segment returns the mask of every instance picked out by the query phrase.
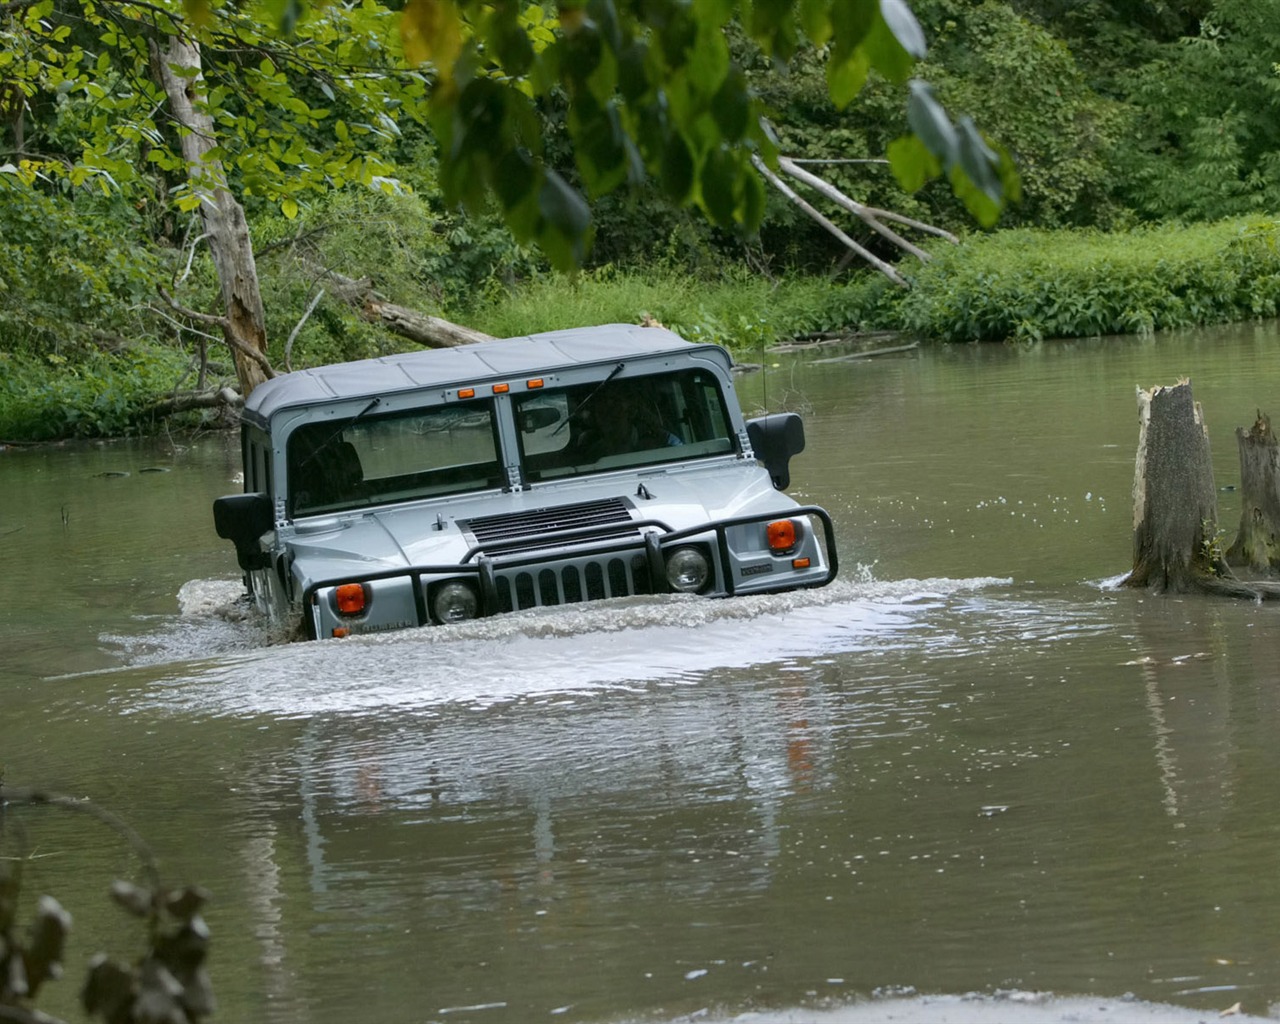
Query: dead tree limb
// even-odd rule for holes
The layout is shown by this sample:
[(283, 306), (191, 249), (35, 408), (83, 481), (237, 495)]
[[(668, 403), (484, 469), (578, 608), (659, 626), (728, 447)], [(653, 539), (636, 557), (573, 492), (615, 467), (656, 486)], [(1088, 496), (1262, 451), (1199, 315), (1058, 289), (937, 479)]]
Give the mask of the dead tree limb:
[(887, 220), (942, 237), (958, 245), (958, 239), (952, 233), (890, 211), (869, 207), (852, 199), (837, 188), (816, 175), (802, 168), (791, 158), (779, 157), (779, 166), (781, 170), (811, 187), (827, 198), (854, 214), (872, 229), (900, 248), (924, 262), (928, 262), (930, 255), (885, 225), (882, 221)]
[(273, 378), (277, 374), (264, 353), (242, 341), (235, 332), (230, 329), (230, 322), (227, 317), (204, 313), (186, 308), (179, 304), (165, 288), (159, 287), (159, 293), (174, 311), (187, 318), (203, 323), (221, 326), (224, 330), (224, 339), (232, 350), (258, 366), (265, 379)]
[(375, 290), (370, 278), (352, 279), (326, 268), (318, 276), (319, 281), (328, 292), (356, 309), (363, 318), (417, 343), (429, 347), (454, 347), (493, 339), (490, 335), (392, 303)]
[(300, 331), (325, 294), (324, 288), (316, 290), (302, 316), (294, 326), (285, 342), (284, 351), (284, 362), (286, 372), (292, 372), (291, 356), (294, 343)]
[(905, 288), (909, 287), (908, 282), (889, 264), (877, 257), (813, 207), (771, 171), (759, 156), (753, 156), (753, 163), (768, 182), (776, 188), (799, 208), (845, 245), (899, 286)]
[(1251, 429), (1237, 428), (1236, 433), (1239, 451), (1241, 476), (1241, 517), (1236, 539), (1226, 553), (1226, 561), (1232, 565), (1246, 567), (1255, 572), (1272, 573), (1280, 568), (1280, 445), (1271, 427), (1269, 417), (1258, 410), (1257, 418)]
[(1239, 581), (1223, 559), (1217, 540), (1217, 508), (1209, 440), (1200, 405), (1194, 401), (1190, 381), (1183, 380), (1175, 386), (1138, 390), (1140, 432), (1134, 479), (1134, 567), (1121, 585), (1163, 593), (1207, 593), (1256, 599), (1280, 596), (1280, 586)]

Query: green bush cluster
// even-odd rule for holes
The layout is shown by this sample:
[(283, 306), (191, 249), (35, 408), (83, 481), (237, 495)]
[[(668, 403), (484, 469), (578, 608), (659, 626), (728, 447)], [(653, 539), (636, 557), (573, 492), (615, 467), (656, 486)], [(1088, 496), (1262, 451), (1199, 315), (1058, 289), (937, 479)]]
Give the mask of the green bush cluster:
[(947, 341), (1020, 340), (1133, 333), (1275, 316), (1280, 292), (1279, 223), (1253, 219), (1188, 226), (1168, 226), (1112, 235), (1088, 231), (1018, 230), (971, 238), (962, 245), (938, 250), (934, 260), (916, 272), (912, 290), (901, 298), (897, 311), (898, 326), (925, 337)]
[(117, 436), (137, 431), (146, 409), (173, 387), (191, 366), (185, 354), (166, 346), (140, 346), (120, 354), (94, 353), (81, 355), (73, 362), (57, 355), (38, 356), (24, 353), (0, 352), (0, 440), (36, 441), (74, 437)]
[(145, 318), (142, 312), (154, 296), (159, 257), (155, 248), (147, 245), (138, 230), (136, 212), (120, 199), (83, 194), (65, 202), (0, 183), (0, 337), (7, 349), (58, 353), (93, 335), (131, 335)]

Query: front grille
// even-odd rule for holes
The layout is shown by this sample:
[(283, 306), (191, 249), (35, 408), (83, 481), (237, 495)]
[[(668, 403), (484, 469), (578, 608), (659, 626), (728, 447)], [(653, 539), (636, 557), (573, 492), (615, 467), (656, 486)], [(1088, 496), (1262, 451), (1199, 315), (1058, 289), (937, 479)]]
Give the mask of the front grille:
[(643, 554), (626, 553), (610, 557), (560, 564), (552, 567), (498, 571), (496, 582), (499, 609), (504, 612), (541, 606), (551, 606), (654, 592), (647, 559)]
[(478, 517), (462, 521), (459, 525), (469, 530), (480, 544), (540, 535), (550, 532), (560, 532), (615, 523), (631, 523), (630, 505), (624, 499), (616, 497), (594, 501), (505, 514)]

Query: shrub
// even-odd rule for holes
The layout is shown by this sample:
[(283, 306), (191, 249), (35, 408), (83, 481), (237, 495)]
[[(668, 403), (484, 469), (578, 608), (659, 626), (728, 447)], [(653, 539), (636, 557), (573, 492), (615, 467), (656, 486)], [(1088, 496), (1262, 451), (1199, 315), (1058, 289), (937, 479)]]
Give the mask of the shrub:
[(171, 390), (189, 368), (188, 356), (174, 349), (152, 346), (114, 355), (97, 352), (85, 354), (73, 361), (54, 354), (44, 357), (0, 352), (0, 439), (27, 441), (126, 434), (136, 430), (139, 417), (162, 395)]
[(1024, 339), (1135, 333), (1276, 315), (1279, 259), (1276, 222), (1255, 219), (1184, 227), (1172, 226), (1113, 235), (1096, 232), (1018, 230), (971, 238), (960, 246), (938, 251), (934, 260), (916, 273), (913, 288), (900, 304), (900, 325), (923, 336), (949, 341)]

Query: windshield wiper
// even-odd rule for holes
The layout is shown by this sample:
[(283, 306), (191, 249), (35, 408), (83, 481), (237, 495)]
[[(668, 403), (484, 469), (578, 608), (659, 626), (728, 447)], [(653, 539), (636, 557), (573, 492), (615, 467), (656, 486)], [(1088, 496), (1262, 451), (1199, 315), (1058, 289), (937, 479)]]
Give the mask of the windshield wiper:
[(361, 419), (381, 403), (381, 397), (375, 396), (352, 418), (344, 422), (322, 442), (314, 448), (312, 452), (295, 466), (295, 471), (300, 470), (308, 465), (323, 453), (336, 441), (341, 438), (343, 432)]
[(625, 362), (619, 362), (601, 382), (585, 397), (552, 434), (554, 438), (576, 419), (605, 386), (615, 378), (625, 367)]

